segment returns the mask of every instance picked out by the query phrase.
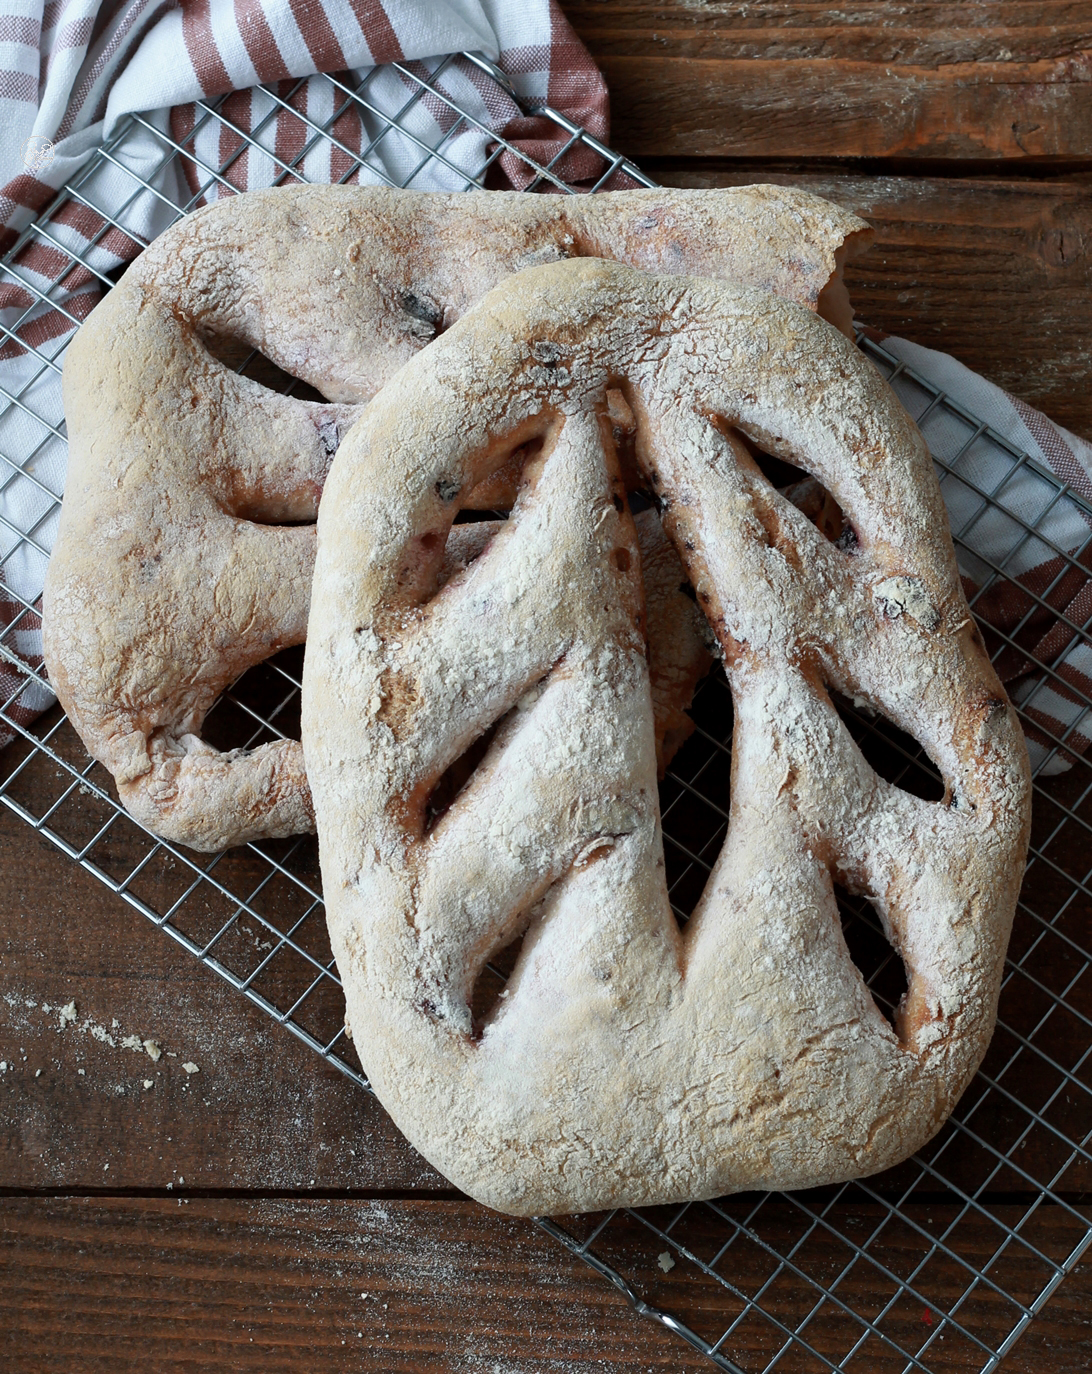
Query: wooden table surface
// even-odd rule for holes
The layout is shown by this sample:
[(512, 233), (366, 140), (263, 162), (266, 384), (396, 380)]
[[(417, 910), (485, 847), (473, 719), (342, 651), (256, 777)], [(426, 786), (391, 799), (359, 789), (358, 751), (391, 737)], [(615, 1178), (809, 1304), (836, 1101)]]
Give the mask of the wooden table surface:
[[(0, 1134), (0, 1363), (12, 1374), (52, 1371), (354, 1370), (534, 1374), (575, 1370), (694, 1371), (712, 1368), (668, 1332), (633, 1315), (621, 1297), (530, 1224), (500, 1218), (461, 1198), (404, 1143), (379, 1106), (0, 807)], [(666, 184), (709, 187), (775, 179), (809, 187), (867, 216), (877, 228), (877, 245), (849, 274), (859, 316), (874, 325), (950, 352), (1078, 432), (1092, 437), (1092, 5), (1059, 0), (951, 4), (879, 0), (832, 8), (812, 2), (655, 3), (586, 0), (562, 6), (606, 73), (612, 94), (613, 142)], [(1092, 1263), (1079, 1265), (1007, 1359), (1005, 1370), (1075, 1372), (1092, 1368)], [(129, 1035), (158, 1039), (165, 1053), (157, 1064), (121, 1045)], [(80, 1021), (60, 1030), (58, 1008), (75, 1000)], [(714, 1317), (721, 1294), (699, 1296)]]

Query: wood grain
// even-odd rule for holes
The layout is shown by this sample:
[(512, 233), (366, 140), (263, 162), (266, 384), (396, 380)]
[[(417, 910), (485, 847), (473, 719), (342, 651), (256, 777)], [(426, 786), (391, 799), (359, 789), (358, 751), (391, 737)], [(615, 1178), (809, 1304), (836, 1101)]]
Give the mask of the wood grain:
[[(0, 1355), (9, 1374), (217, 1371), (381, 1371), (385, 1374), (566, 1374), (589, 1370), (620, 1374), (708, 1370), (711, 1366), (664, 1329), (633, 1314), (615, 1291), (533, 1226), (460, 1202), (275, 1199), (21, 1199), (0, 1199)], [(802, 1218), (791, 1206), (779, 1204), (760, 1222), (764, 1238), (786, 1250), (797, 1244), (793, 1269), (780, 1271), (767, 1252), (748, 1240), (737, 1241), (715, 1266), (730, 1288), (694, 1261), (710, 1261), (732, 1228), (697, 1208), (672, 1230), (676, 1243), (650, 1235), (643, 1223), (621, 1215), (595, 1241), (596, 1252), (625, 1270), (646, 1300), (676, 1315), (709, 1341), (721, 1335), (744, 1306), (734, 1293), (761, 1295), (771, 1319), (752, 1313), (739, 1325), (723, 1348), (747, 1370), (762, 1369), (786, 1334), (775, 1322), (795, 1326), (837, 1276), (845, 1302), (879, 1320), (882, 1332), (912, 1351), (934, 1334), (929, 1360), (939, 1372), (979, 1368), (981, 1351), (969, 1337), (997, 1346), (1020, 1316), (1015, 1306), (981, 1284), (960, 1309), (962, 1332), (939, 1328), (939, 1314), (911, 1291), (885, 1310), (898, 1289), (884, 1271), (909, 1277), (924, 1253), (920, 1237), (904, 1225), (875, 1234), (881, 1215), (860, 1205), (848, 1219), (851, 1235), (874, 1255), (843, 1273), (851, 1252), (820, 1228), (804, 1239)], [(954, 1302), (996, 1248), (1000, 1233), (972, 1220), (947, 1234), (948, 1256), (937, 1252), (913, 1281), (938, 1305)], [(1053, 1302), (1054, 1374), (1083, 1371), (1092, 1355), (1092, 1266), (1083, 1265)], [(849, 1328), (829, 1303), (813, 1316), (804, 1333), (813, 1348), (836, 1360), (862, 1335), (866, 1342), (848, 1369), (897, 1374), (905, 1362), (859, 1325)], [(1028, 1336), (1006, 1368), (1016, 1372), (1041, 1368), (1042, 1332)], [(952, 1225), (954, 1210), (909, 1207), (910, 1220), (939, 1235)], [(1018, 1245), (997, 1274), (1019, 1289), (1018, 1266), (1032, 1267)], [(1051, 1218), (1056, 1250), (1061, 1251), (1080, 1225)], [(789, 1368), (820, 1368), (798, 1351)], [(668, 1254), (674, 1267), (663, 1273), (656, 1255)], [(1029, 1290), (1038, 1274), (1027, 1272), (1021, 1288)]]
[[(134, 1189), (179, 1187), (291, 1190), (451, 1190), (406, 1142), (376, 1101), (320, 1058), (9, 811), (0, 806), (0, 871), (5, 877), (0, 922), (0, 1060), (9, 1065), (0, 1075), (0, 1188)], [(158, 1040), (164, 1055), (157, 1063), (121, 1043), (129, 1035)], [(60, 1030), (60, 1007), (75, 1001), (79, 1019)], [(22, 794), (39, 815), (47, 799), (32, 787)], [(53, 817), (58, 829), (77, 825), (78, 816)], [(182, 1070), (186, 1062), (198, 1065), (197, 1075)], [(83, 796), (73, 805), (91, 807)]]
[(0, 1360), (7, 1374), (115, 1374), (176, 1374), (221, 1371), (375, 1371), (379, 1374), (559, 1374), (584, 1369), (616, 1374), (690, 1373), (711, 1367), (666, 1331), (638, 1319), (616, 1292), (529, 1223), (502, 1218), (470, 1203), (321, 1200), (0, 1199)]
[(1092, 187), (1068, 182), (972, 180), (957, 178), (849, 175), (842, 172), (725, 167), (691, 161), (685, 165), (648, 163), (649, 174), (668, 185), (698, 187), (730, 186), (765, 181), (802, 186), (864, 216), (876, 229), (875, 245), (845, 273), (858, 317), (869, 325), (948, 353), (1082, 436), (1092, 436)]
[(1085, 0), (975, 0), (974, 4), (909, 0), (895, 5), (888, 0), (869, 0), (832, 7), (817, 0), (707, 0), (701, 3), (667, 3), (663, 0), (562, 0), (562, 10), (595, 54), (644, 56), (652, 52), (671, 56), (783, 61), (831, 58), (886, 64), (896, 63), (933, 69), (969, 62), (1034, 62), (1080, 55), (1092, 48), (1092, 11)]
[[(403, 1141), (379, 1106), (1, 806), (0, 810), (0, 1152), (0, 1363), (12, 1373), (371, 1370), (394, 1374), (552, 1374), (711, 1369), (665, 1330), (636, 1318), (618, 1294), (530, 1224), (497, 1217), (459, 1198)], [(603, 66), (613, 97), (613, 141), (667, 184), (708, 186), (791, 180), (867, 216), (878, 230), (875, 249), (847, 273), (862, 320), (954, 355), (1076, 431), (1092, 437), (1092, 3), (1058, 0), (966, 4), (864, 0), (843, 6), (773, 0), (563, 0), (563, 8)], [(1043, 1107), (1043, 1121), (992, 1091), (970, 1118), (988, 1145), (1016, 1149), (1012, 1168), (951, 1128), (931, 1146), (946, 1177), (986, 1194), (987, 1208), (1035, 1248), (1010, 1242), (994, 1222), (917, 1187), (898, 1224), (857, 1191), (829, 1219), (904, 1278), (923, 1257), (922, 1233), (945, 1241), (913, 1281), (928, 1299), (947, 1306), (966, 1288), (971, 1264), (1029, 1303), (1083, 1229), (1062, 1207), (1030, 1209), (1030, 1183), (1066, 1162), (1053, 1128), (1078, 1139), (1089, 1130), (1085, 1030), (1028, 980), (1010, 982), (986, 1068), (1022, 1102)], [(718, 1271), (745, 1294), (773, 1277), (765, 1302), (774, 1315), (795, 1326), (835, 1278), (844, 1301), (876, 1318), (894, 1290), (873, 1265), (847, 1266), (845, 1243), (820, 1229), (805, 1238), (800, 1207), (774, 1200), (761, 1209), (761, 1236), (784, 1252), (799, 1241), (795, 1272), (776, 1275), (769, 1253), (750, 1241), (732, 1244)], [(741, 1312), (740, 1299), (676, 1250), (669, 1274), (655, 1260), (670, 1245), (646, 1229), (673, 1221), (667, 1210), (611, 1222), (595, 1245), (653, 1300), (713, 1338)], [(1076, 1374), (1092, 1367), (1092, 1264), (1079, 1264), (1003, 1363), (1005, 1374)], [(1074, 1012), (1092, 1016), (1092, 998), (1071, 947), (1055, 937), (1034, 948), (1040, 927), (1024, 912), (1012, 945), (1039, 983), (1068, 990)], [(1000, 1341), (1019, 1313), (981, 1282), (960, 1309), (960, 1320), (983, 1340)], [(1092, 914), (1038, 877), (1029, 908), (1086, 946)], [(751, 1314), (724, 1348), (748, 1370), (763, 1368), (784, 1333)], [(672, 1227), (673, 1238), (706, 1261), (724, 1244), (725, 1222), (698, 1206)], [(132, 872), (150, 846), (120, 823), (93, 850), (114, 877)], [(914, 1349), (934, 1328), (928, 1306), (904, 1295), (885, 1319), (887, 1332)], [(179, 896), (188, 875), (152, 861), (132, 889), (162, 911)], [(809, 1321), (806, 1338), (831, 1359), (846, 1353), (846, 1321), (828, 1300)], [(40, 760), (14, 790), (37, 816), (58, 799), (66, 780)], [(79, 791), (62, 803), (53, 823), (83, 844), (94, 837), (103, 812)], [(951, 1328), (929, 1346), (937, 1370), (979, 1369), (981, 1351)], [(202, 890), (179, 913), (196, 938), (209, 938), (231, 912)], [(227, 962), (254, 960), (269, 932), (240, 920), (222, 945)], [(1061, 1174), (1059, 1188), (1085, 1217), (1092, 1166), (1078, 1159)], [(846, 1367), (867, 1374), (903, 1366), (870, 1337)], [(237, 855), (223, 871), (231, 885), (260, 882), (260, 869)], [(122, 1044), (126, 1034), (157, 1038), (165, 1053), (158, 1063)], [(1076, 1083), (1021, 1047), (1018, 1036), (1031, 1034)], [(874, 1184), (888, 1190), (915, 1183), (909, 1166)], [(819, 1370), (821, 1362), (796, 1351), (779, 1368)], [(60, 1030), (58, 1008), (72, 1000), (80, 1019)], [(730, 1215), (756, 1200), (732, 1199)]]
[(603, 70), (612, 94), (613, 143), (634, 158), (655, 156), (810, 157), (1056, 161), (1086, 157), (1092, 142), (1092, 22), (1086, 5), (856, 5), (834, 11), (818, 4), (568, 4), (565, 11)]

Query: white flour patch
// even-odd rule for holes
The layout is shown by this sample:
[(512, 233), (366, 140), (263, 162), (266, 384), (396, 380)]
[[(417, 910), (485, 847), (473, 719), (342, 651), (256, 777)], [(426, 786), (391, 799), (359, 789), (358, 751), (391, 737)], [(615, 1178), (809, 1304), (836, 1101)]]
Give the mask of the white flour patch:
[[(118, 1017), (111, 1017), (108, 1025), (80, 1011), (74, 998), (60, 1007), (39, 1001), (17, 990), (9, 990), (0, 995), (13, 1014), (9, 1022), (11, 1032), (22, 1033), (44, 1030), (40, 1018), (58, 1018), (53, 1028), (56, 1033), (78, 1033), (107, 1048), (146, 1055), (155, 1063), (164, 1056), (179, 1058), (176, 1053), (163, 1050), (159, 1040), (125, 1030)], [(188, 1077), (200, 1071), (194, 1061), (187, 1061), (181, 1065)], [(120, 1093), (126, 1091), (122, 1085), (116, 1085), (114, 1091)], [(38, 1018), (31, 1018), (27, 1012), (39, 1012)], [(85, 1077), (85, 1070), (79, 1069), (79, 1074)]]

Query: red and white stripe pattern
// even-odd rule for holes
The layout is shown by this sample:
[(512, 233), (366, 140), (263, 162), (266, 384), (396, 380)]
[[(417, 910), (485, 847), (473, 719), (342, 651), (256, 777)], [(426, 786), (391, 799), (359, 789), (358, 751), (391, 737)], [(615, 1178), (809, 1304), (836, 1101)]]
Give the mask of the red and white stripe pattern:
[[(421, 189), (461, 189), (502, 137), (542, 165), (558, 154), (565, 141), (550, 121), (528, 117), (488, 76), (464, 65), (446, 65), (435, 85), (477, 122), (462, 121), (442, 97), (422, 93), (412, 74), (436, 74), (447, 54), (471, 49), (500, 62), (522, 99), (547, 102), (604, 142), (607, 137), (607, 94), (602, 78), (552, 0), (116, 0), (0, 0), (0, 251), (9, 252), (20, 233), (111, 136), (125, 114), (150, 110), (144, 126), (126, 135), (123, 161), (159, 194), (133, 194), (139, 183), (108, 161), (73, 200), (49, 220), (50, 242), (37, 235), (15, 256), (15, 272), (0, 279), (0, 386), (17, 400), (0, 409), (0, 650), (40, 665), (39, 595), (64, 480), (65, 448), (60, 431), (59, 360), (68, 337), (99, 297), (99, 281), (77, 258), (105, 273), (130, 260), (185, 207), (297, 177), (312, 182), (389, 180)], [(1034, 761), (1055, 772), (1092, 740), (1092, 648), (1079, 632), (1092, 614), (1092, 580), (1066, 564), (1067, 553), (1088, 567), (1089, 522), (1074, 501), (1051, 502), (1055, 490), (985, 438), (964, 452), (944, 486), (967, 587), (979, 614), (997, 628), (998, 666), (1013, 696), (1042, 730), (1028, 730)], [(942, 354), (889, 338), (884, 345), (1083, 495), (1092, 497), (1092, 448)], [(23, 724), (49, 701), (44, 689), (0, 656), (0, 707)], [(938, 458), (954, 457), (966, 443), (967, 429), (938, 408), (930, 414), (925, 431)], [(521, 158), (506, 153), (494, 163), (490, 184), (525, 187), (533, 175)], [(578, 146), (555, 165), (570, 183), (598, 175), (602, 165)], [(30, 136), (54, 142), (53, 163), (30, 170), (22, 164), (23, 144)], [(407, 131), (375, 140), (384, 121), (362, 114), (345, 94), (362, 88), (364, 99)], [(912, 415), (923, 408), (919, 389), (894, 382)], [(193, 154), (164, 164), (172, 139)], [(203, 102), (231, 92), (215, 118)], [(1041, 523), (1042, 539), (1028, 539), (1022, 522)], [(997, 493), (998, 507), (985, 504), (973, 487)], [(439, 142), (442, 158), (425, 156)]]
[[(109, 161), (15, 254), (12, 271), (0, 276), (0, 388), (16, 399), (0, 405), (0, 709), (22, 724), (49, 703), (40, 684), (19, 675), (9, 656), (40, 666), (39, 596), (65, 476), (58, 364), (66, 341), (100, 296), (98, 277), (129, 261), (180, 212), (219, 196), (287, 180), (409, 183), (418, 189), (464, 189), (502, 138), (543, 164), (561, 152), (568, 137), (548, 120), (532, 119), (489, 76), (464, 63), (445, 62), (449, 54), (476, 50), (502, 66), (522, 100), (549, 102), (596, 137), (607, 137), (607, 93), (601, 75), (552, 0), (213, 0), (0, 0), (0, 252), (10, 253), (20, 234), (111, 137), (125, 114), (146, 111), (145, 126), (127, 133), (121, 158), (133, 177)], [(602, 162), (586, 149), (574, 148), (554, 165), (558, 175), (572, 182), (599, 174)], [(523, 188), (533, 175), (521, 158), (507, 153), (496, 160), (489, 184)], [(30, 138), (52, 142), (52, 162), (23, 166), (24, 143)], [(393, 62), (425, 77), (473, 118), (464, 121), (442, 97), (426, 91)], [(385, 117), (396, 118), (407, 135), (377, 138)], [(369, 115), (345, 93), (360, 90), (377, 115)], [(167, 162), (172, 138), (193, 155)], [(216, 118), (204, 103), (227, 94)], [(0, 721), (0, 744), (11, 735)], [(426, 154), (440, 144), (442, 159)]]
[[(986, 629), (987, 642), (1002, 682), (1023, 713), (1033, 765), (1047, 775), (1063, 771), (1092, 744), (1092, 517), (1080, 500), (1058, 499), (1058, 487), (985, 435), (973, 442), (974, 428), (940, 405), (923, 415), (930, 401), (916, 384), (897, 377), (892, 384), (912, 417), (923, 416), (923, 431), (936, 458), (967, 596)], [(1068, 486), (1084, 502), (1092, 506), (1092, 446), (963, 366), (949, 356), (897, 338), (882, 338), (883, 347)]]

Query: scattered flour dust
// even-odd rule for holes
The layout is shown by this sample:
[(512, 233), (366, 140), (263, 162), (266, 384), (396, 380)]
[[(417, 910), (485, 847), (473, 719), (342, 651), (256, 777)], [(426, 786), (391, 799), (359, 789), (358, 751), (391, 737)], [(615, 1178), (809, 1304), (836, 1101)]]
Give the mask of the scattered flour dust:
[(614, 1361), (601, 1360), (573, 1362), (555, 1359), (497, 1359), (489, 1355), (467, 1353), (448, 1366), (452, 1374), (586, 1374), (590, 1371), (598, 1370), (606, 1372), (614, 1366)]
[[(133, 1033), (123, 1033), (118, 1018), (111, 1018), (110, 1026), (96, 1022), (93, 1018), (81, 1015), (74, 999), (61, 1006), (54, 1007), (47, 1003), (39, 1004), (32, 999), (6, 992), (2, 997), (10, 1008), (38, 1010), (44, 1015), (57, 1017), (57, 1033), (65, 1032), (70, 1026), (75, 1033), (89, 1036), (97, 1042), (114, 1049), (120, 1049), (145, 1055), (157, 1064), (165, 1053), (158, 1040)], [(187, 1077), (200, 1072), (199, 1066), (191, 1060), (181, 1065)], [(0, 1062), (0, 1073), (8, 1071), (9, 1065), (7, 1060)], [(29, 1028), (29, 1018), (23, 1017), (23, 1026), (14, 1028)], [(153, 1080), (144, 1080), (144, 1088), (154, 1087)], [(169, 1058), (178, 1058), (173, 1052), (165, 1051)], [(86, 1073), (81, 1067), (77, 1072), (82, 1076)]]

